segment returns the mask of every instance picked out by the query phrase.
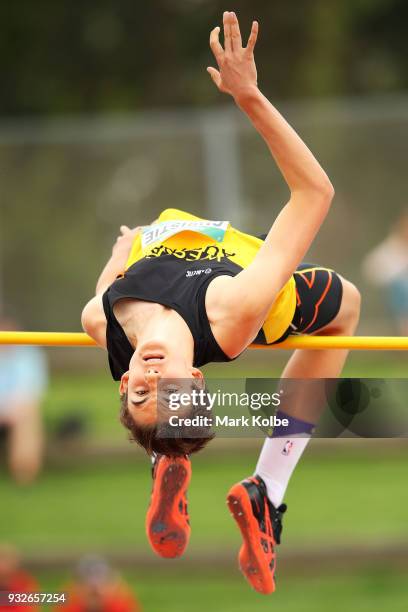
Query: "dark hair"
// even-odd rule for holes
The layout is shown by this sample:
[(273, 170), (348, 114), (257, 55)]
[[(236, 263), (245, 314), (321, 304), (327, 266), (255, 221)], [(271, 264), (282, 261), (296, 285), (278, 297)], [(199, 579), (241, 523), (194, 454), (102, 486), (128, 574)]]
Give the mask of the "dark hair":
[[(205, 447), (215, 436), (210, 427), (206, 426), (200, 427), (182, 426), (175, 428), (166, 423), (157, 424), (152, 426), (142, 426), (137, 424), (134, 420), (128, 408), (128, 393), (126, 392), (120, 396), (121, 405), (119, 417), (121, 422), (130, 432), (130, 440), (135, 442), (145, 449), (148, 455), (157, 454), (161, 454), (174, 457), (189, 455), (199, 451)], [(211, 414), (204, 405), (192, 409), (191, 417), (206, 414), (206, 416)]]

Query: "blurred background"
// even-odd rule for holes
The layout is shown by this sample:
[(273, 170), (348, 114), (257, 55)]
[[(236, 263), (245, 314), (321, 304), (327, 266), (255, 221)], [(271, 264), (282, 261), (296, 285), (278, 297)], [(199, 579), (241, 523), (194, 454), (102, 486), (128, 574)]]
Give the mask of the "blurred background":
[[(224, 4), (217, 0), (162, 0), (146, 3), (106, 0), (79, 3), (24, 0), (1, 4), (0, 189), (0, 296), (2, 329), (79, 330), (81, 309), (90, 297), (121, 224), (148, 224), (163, 208), (177, 207), (207, 218), (229, 219), (238, 228), (255, 233), (267, 231), (289, 194), (262, 140), (230, 100), (217, 91), (204, 69), (214, 64), (208, 44), (209, 30), (221, 23), (223, 10), (236, 10), (245, 37), (254, 18), (261, 22), (256, 54), (260, 88), (296, 128), (326, 169), (336, 189), (335, 204), (307, 258), (336, 269), (359, 286), (364, 298), (359, 334), (408, 334), (408, 210), (406, 164), (408, 156), (408, 4), (402, 0), (305, 0)], [(190, 499), (193, 533), (186, 559), (169, 563), (152, 555), (142, 527), (151, 487), (149, 463), (143, 453), (128, 443), (118, 421), (118, 392), (106, 369), (106, 355), (97, 349), (56, 348), (37, 352), (5, 347), (0, 354), (0, 542), (4, 542), (1, 587), (20, 563), (44, 590), (60, 590), (78, 578), (90, 554), (103, 577), (115, 575), (129, 609), (150, 611), (265, 610), (274, 605), (286, 610), (361, 610), (407, 609), (408, 528), (407, 447), (403, 440), (315, 440), (292, 478), (287, 499), (289, 507), (280, 554), (278, 591), (271, 600), (252, 593), (238, 573), (235, 558), (240, 539), (223, 502), (230, 485), (253, 471), (261, 441), (215, 440), (204, 454), (194, 459)], [(236, 363), (206, 367), (207, 377), (278, 376), (289, 354), (251, 351)], [(404, 353), (352, 353), (345, 371), (346, 376), (406, 377), (408, 360)]]

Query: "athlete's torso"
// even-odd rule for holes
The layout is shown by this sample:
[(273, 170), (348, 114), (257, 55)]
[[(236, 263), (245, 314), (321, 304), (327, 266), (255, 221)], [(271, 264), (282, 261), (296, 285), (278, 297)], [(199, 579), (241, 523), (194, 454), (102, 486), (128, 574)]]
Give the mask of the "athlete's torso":
[(211, 361), (228, 361), (229, 357), (223, 352), (214, 338), (205, 307), (205, 294), (210, 282), (220, 275), (232, 275), (231, 267), (219, 262), (212, 263), (211, 267), (207, 264), (205, 269), (200, 261), (186, 263), (170, 255), (163, 255), (160, 261), (156, 258), (143, 258), (129, 267), (123, 277), (115, 281), (103, 296), (103, 304), (107, 322), (107, 345), (112, 373), (115, 379), (119, 379), (126, 369), (134, 350), (117, 320), (113, 311), (115, 303), (124, 298), (131, 298), (149, 302), (154, 302), (173, 309), (184, 319), (192, 334), (194, 341), (194, 364), (197, 368)]
[[(206, 222), (202, 225), (191, 225), (202, 220), (187, 213), (173, 209), (166, 209), (160, 216), (157, 223), (144, 229), (144, 233), (136, 237), (127, 264), (124, 276), (116, 280), (103, 296), (104, 309), (107, 320), (107, 345), (112, 373), (116, 380), (126, 371), (133, 350), (113, 312), (113, 307), (120, 299), (130, 298), (158, 303), (173, 309), (186, 321), (194, 340), (194, 365), (198, 367), (212, 361), (226, 361), (230, 360), (216, 341), (207, 314), (205, 298), (208, 287), (213, 280), (220, 276), (235, 276), (254, 259), (262, 243), (260, 239), (238, 231), (225, 222)], [(293, 277), (279, 293), (257, 338), (258, 342), (270, 343), (280, 338), (288, 328), (293, 317), (296, 301)]]

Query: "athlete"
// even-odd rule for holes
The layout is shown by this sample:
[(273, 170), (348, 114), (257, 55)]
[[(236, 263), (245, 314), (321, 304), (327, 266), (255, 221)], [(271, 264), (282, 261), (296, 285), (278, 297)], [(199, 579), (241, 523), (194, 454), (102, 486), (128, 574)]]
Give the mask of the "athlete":
[[(203, 388), (203, 374), (199, 368), (209, 362), (234, 360), (253, 342), (274, 343), (293, 333), (352, 335), (358, 323), (360, 296), (354, 285), (329, 268), (301, 263), (331, 207), (334, 191), (327, 175), (305, 144), (258, 88), (254, 52), (258, 31), (258, 22), (253, 22), (248, 42), (243, 47), (238, 19), (233, 12), (223, 14), (224, 46), (219, 41), (220, 27), (211, 31), (210, 44), (218, 67), (206, 69), (220, 91), (230, 95), (265, 141), (289, 188), (290, 198), (273, 223), (264, 240), (237, 230), (227, 221), (206, 221), (179, 210), (167, 209), (148, 227), (130, 229), (123, 225), (110, 258), (97, 283), (96, 294), (84, 308), (82, 318), (83, 329), (107, 350), (112, 377), (120, 382), (121, 420), (135, 439), (153, 458), (153, 490), (146, 521), (147, 534), (154, 550), (163, 557), (180, 557), (187, 545), (190, 533), (186, 494), (191, 475), (189, 455), (201, 449), (211, 439), (205, 431), (202, 437), (187, 436), (181, 429), (178, 436), (161, 436), (163, 399), (158, 390), (161, 380), (190, 380), (192, 387)], [(292, 394), (293, 403), (278, 414), (288, 420), (288, 427), (275, 427), (271, 437), (266, 438), (254, 475), (234, 485), (227, 496), (229, 508), (241, 531), (243, 542), (239, 555), (239, 564), (247, 580), (258, 592), (271, 593), (275, 588), (275, 546), (280, 542), (282, 515), (287, 508), (282, 502), (289, 479), (309, 440), (322, 408)], [(295, 350), (282, 373), (283, 378), (333, 378), (339, 376), (347, 355), (347, 350)]]

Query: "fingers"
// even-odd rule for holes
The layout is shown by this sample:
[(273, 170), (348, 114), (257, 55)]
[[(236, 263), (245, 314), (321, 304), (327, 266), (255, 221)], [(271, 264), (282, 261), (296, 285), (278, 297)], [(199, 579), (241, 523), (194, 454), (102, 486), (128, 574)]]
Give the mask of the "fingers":
[(232, 51), (232, 35), (231, 26), (230, 13), (226, 11), (223, 15), (224, 40), (224, 44), (225, 52), (227, 53), (231, 53)]
[(133, 236), (137, 234), (140, 230), (140, 226), (133, 228), (132, 229), (125, 225), (121, 225), (120, 228), (121, 236), (117, 237), (119, 238), (130, 235)]
[(234, 51), (242, 49), (242, 39), (238, 20), (236, 14), (232, 12), (231, 14), (230, 12), (231, 33), (232, 47)]
[[(235, 13), (226, 11), (223, 15), (224, 43), (224, 49), (219, 40), (220, 27), (215, 27), (210, 34), (210, 46), (219, 67), (221, 66), (225, 53), (230, 54), (235, 51), (239, 51), (243, 49), (242, 44), (242, 38), (239, 23)], [(257, 21), (253, 21), (251, 30), (245, 50), (248, 54), (252, 54), (257, 40), (259, 26)], [(217, 84), (216, 74), (211, 71), (216, 69), (207, 69), (216, 84)]]
[(220, 28), (218, 26), (212, 30), (210, 34), (210, 46), (218, 65), (220, 65), (224, 52), (223, 48), (219, 41)]
[(251, 30), (246, 49), (249, 53), (253, 53), (254, 48), (256, 43), (258, 34), (259, 26), (257, 21), (253, 21)]
[(221, 82), (221, 76), (219, 71), (212, 67), (208, 67), (207, 70), (207, 71), (210, 75), (213, 81), (219, 89)]

